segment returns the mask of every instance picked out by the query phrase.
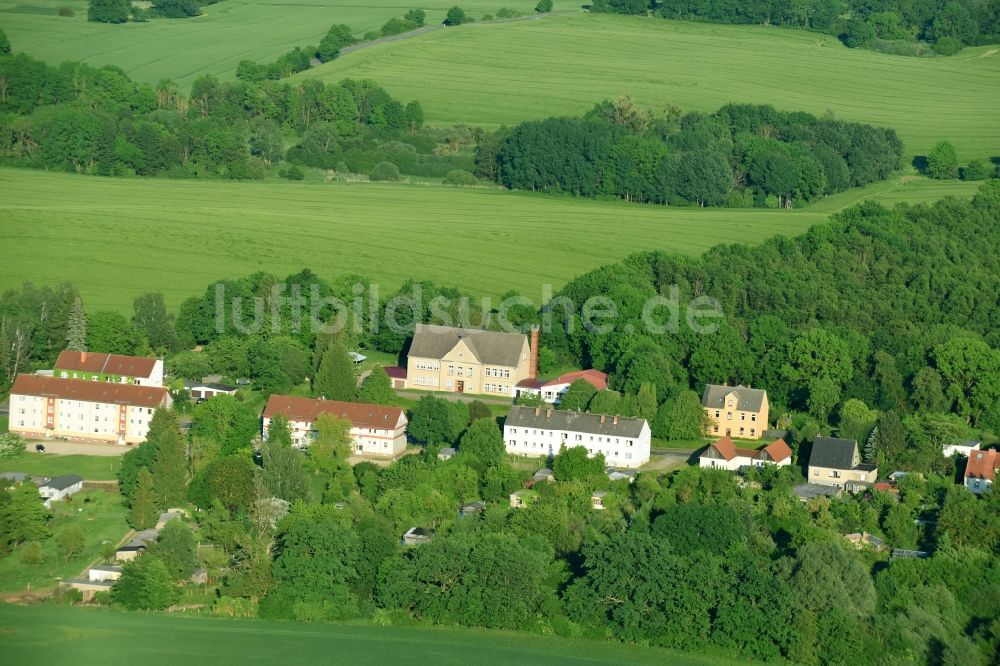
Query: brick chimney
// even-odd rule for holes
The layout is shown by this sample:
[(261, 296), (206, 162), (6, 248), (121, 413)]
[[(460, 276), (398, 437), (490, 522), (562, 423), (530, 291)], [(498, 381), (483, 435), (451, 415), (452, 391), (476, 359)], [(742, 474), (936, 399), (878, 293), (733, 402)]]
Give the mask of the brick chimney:
[(534, 412), (535, 416), (539, 416), (541, 411), (541, 408), (539, 407), (535, 407)]
[(538, 357), (540, 338), (540, 332), (538, 326), (531, 328), (531, 333), (529, 353), (529, 379), (536, 379), (538, 374)]
[(617, 425), (618, 423), (619, 417), (618, 415), (614, 415), (613, 418), (613, 425)]
[(600, 423), (603, 424), (605, 423), (606, 416), (605, 414), (601, 414), (600, 417)]
[(80, 357), (81, 363), (85, 363), (87, 359), (87, 352), (85, 351), (81, 351), (80, 353)]
[(550, 419), (553, 411), (552, 408), (548, 408), (546, 411), (546, 417)]

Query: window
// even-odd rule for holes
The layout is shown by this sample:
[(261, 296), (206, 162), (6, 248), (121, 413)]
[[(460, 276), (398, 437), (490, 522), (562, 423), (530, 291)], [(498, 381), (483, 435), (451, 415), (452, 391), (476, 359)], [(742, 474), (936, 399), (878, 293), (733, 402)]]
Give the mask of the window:
[(715, 415), (714, 413), (715, 418), (720, 418), (720, 412), (719, 410), (715, 410)]
[(466, 376), (468, 377), (472, 377), (473, 372), (471, 367), (470, 367), (466, 369)]
[(745, 414), (743, 413), (740, 414), (740, 419), (741, 421), (745, 421)]
[[(454, 373), (454, 367), (453, 365), (449, 365), (448, 367), (447, 374), (449, 375), (453, 375)], [(449, 384), (449, 389), (450, 387), (450, 382)]]
[(732, 419), (732, 414), (733, 413), (729, 412), (727, 414), (727, 420), (731, 421)]
[(752, 436), (756, 435), (756, 430), (753, 428), (750, 429), (750, 433)]
[(751, 420), (752, 422), (756, 422), (757, 416), (756, 414), (751, 414)]

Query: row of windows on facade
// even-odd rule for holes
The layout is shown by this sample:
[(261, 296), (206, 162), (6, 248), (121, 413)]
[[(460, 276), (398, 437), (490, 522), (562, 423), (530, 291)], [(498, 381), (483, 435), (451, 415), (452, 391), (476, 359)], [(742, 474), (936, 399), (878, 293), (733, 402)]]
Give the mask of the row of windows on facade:
[[(720, 428), (717, 424), (713, 428), (713, 433), (717, 434), (720, 433)], [(756, 436), (756, 428), (751, 428), (749, 432), (751, 436)], [(741, 426), (738, 431), (738, 434), (742, 435), (745, 434), (745, 429)]]
[[(566, 441), (569, 433), (561, 431), (549, 431), (533, 429), (524, 429), (524, 434), (547, 436), (551, 437), (561, 435), (561, 440)], [(589, 441), (612, 443), (612, 439), (609, 435), (608, 437), (597, 436), (596, 441), (594, 435), (589, 435)], [(574, 433), (574, 441), (583, 441), (583, 435), (578, 433)], [(633, 446), (633, 440), (629, 439), (625, 439), (626, 446)], [(510, 434), (517, 434), (517, 428), (510, 428)], [(613, 443), (617, 444), (621, 443), (621, 438), (614, 438)]]
[[(92, 429), (94, 433), (101, 433), (102, 431), (106, 433), (114, 433), (116, 430), (114, 426), (106, 426), (102, 428), (100, 426), (96, 426)], [(39, 427), (37, 423), (27, 423), (23, 420), (19, 420), (19, 426), (23, 428), (28, 427)], [(78, 432), (82, 432), (82, 427), (74, 431)]]
[[(727, 411), (726, 420), (733, 420), (733, 413)], [(757, 415), (754, 413), (750, 413), (751, 421), (756, 422)], [(746, 413), (740, 413), (740, 420), (745, 422), (746, 418)], [(716, 419), (720, 418), (720, 410), (715, 410), (715, 417)]]
[[(620, 451), (587, 448), (588, 454), (593, 455), (599, 453), (603, 454), (606, 458), (619, 458), (622, 454)], [(521, 449), (542, 448), (550, 448), (547, 444), (536, 442), (530, 442), (526, 441), (522, 442)], [(517, 440), (508, 440), (508, 448), (517, 449), (518, 445)], [(624, 452), (624, 458), (628, 460), (632, 459), (632, 452)], [(630, 440), (627, 444), (631, 445)]]
[[(71, 376), (69, 372), (63, 371), (59, 374), (61, 378), (85, 379), (89, 378), (93, 381), (100, 381), (100, 376), (96, 374), (82, 373), (73, 372)], [(104, 377), (105, 382), (116, 383), (120, 383), (121, 378), (113, 375), (108, 375)], [(127, 377), (125, 383), (129, 383), (132, 384), (137, 383), (135, 378)]]
[[(48, 405), (47, 409), (47, 413), (51, 414), (55, 413), (55, 405)], [(95, 411), (102, 409), (102, 403), (93, 403)], [(119, 410), (117, 405), (107, 405), (107, 407), (115, 411)], [(19, 413), (23, 415), (27, 413), (25, 408), (19, 408)], [(152, 414), (154, 410), (151, 408), (146, 408), (146, 414)], [(74, 406), (72, 401), (67, 401), (65, 406), (70, 407)], [(38, 409), (32, 409), (31, 414), (38, 415)], [(136, 413), (142, 413), (142, 408), (137, 408), (140, 410)], [(60, 416), (64, 416), (64, 412), (60, 412)], [(81, 420), (83, 418), (81, 414), (80, 416)], [(83, 403), (78, 403), (78, 406)]]

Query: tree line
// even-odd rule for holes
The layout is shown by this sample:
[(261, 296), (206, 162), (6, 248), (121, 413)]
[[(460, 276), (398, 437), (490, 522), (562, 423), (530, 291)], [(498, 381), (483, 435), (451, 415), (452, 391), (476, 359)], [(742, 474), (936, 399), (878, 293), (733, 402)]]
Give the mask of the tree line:
[(791, 207), (836, 192), (882, 180), (899, 167), (903, 147), (894, 130), (797, 112), (780, 112), (769, 106), (730, 104), (711, 114), (683, 113), (672, 107), (656, 113), (638, 106), (628, 97), (600, 103), (583, 117), (528, 121), (484, 139), (477, 148), (477, 173), (512, 189), (564, 192), (587, 197), (611, 196), (633, 201), (675, 205)]
[(1000, 9), (995, 2), (978, 2), (974, 0), (929, 0), (922, 2), (906, 2), (899, 0), (808, 0), (796, 3), (776, 3), (763, 0), (735, 3), (712, 0), (594, 0), (589, 11), (637, 15), (655, 14), (664, 18), (718, 23), (772, 25), (806, 28), (834, 35), (851, 47), (877, 47), (890, 50), (893, 43), (910, 47), (895, 50), (901, 53), (919, 53), (919, 43), (932, 43), (935, 52), (945, 55), (952, 55), (967, 45), (991, 44), (1000, 41)]
[(202, 6), (214, 4), (220, 0), (151, 0), (148, 8), (134, 4), (129, 0), (89, 0), (87, 16), (88, 21), (116, 24), (121, 24), (129, 21), (138, 22), (145, 22), (152, 18), (187, 18), (200, 16)]
[[(224, 83), (209, 75), (198, 78), (186, 96), (169, 80), (153, 86), (135, 83), (117, 67), (94, 68), (86, 64), (67, 62), (55, 68), (22, 53), (0, 56), (0, 151), (7, 161), (19, 165), (91, 174), (190, 177), (262, 178), (270, 166), (285, 159), (285, 141), (322, 126), (326, 141), (336, 138), (335, 145), (323, 145), (341, 160), (357, 155), (357, 163), (369, 167), (379, 151), (409, 153), (413, 162), (433, 163), (433, 152), (439, 141), (450, 139), (448, 132), (430, 132), (416, 137), (404, 148), (395, 148), (398, 139), (420, 130), (424, 115), (417, 101), (403, 105), (373, 82), (348, 80), (332, 85), (311, 79), (295, 86), (275, 81)], [(445, 173), (455, 167), (453, 162), (443, 157), (437, 171)]]

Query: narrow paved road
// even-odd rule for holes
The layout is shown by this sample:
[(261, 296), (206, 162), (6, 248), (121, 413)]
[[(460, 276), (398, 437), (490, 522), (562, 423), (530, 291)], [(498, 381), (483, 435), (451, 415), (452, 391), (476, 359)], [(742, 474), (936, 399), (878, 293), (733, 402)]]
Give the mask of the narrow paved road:
[[(122, 455), (134, 447), (89, 442), (70, 442), (59, 440), (31, 440), (26, 445), (25, 450), (35, 455), (84, 455), (113, 457)], [(35, 446), (38, 442), (46, 447), (46, 454), (35, 454)]]

